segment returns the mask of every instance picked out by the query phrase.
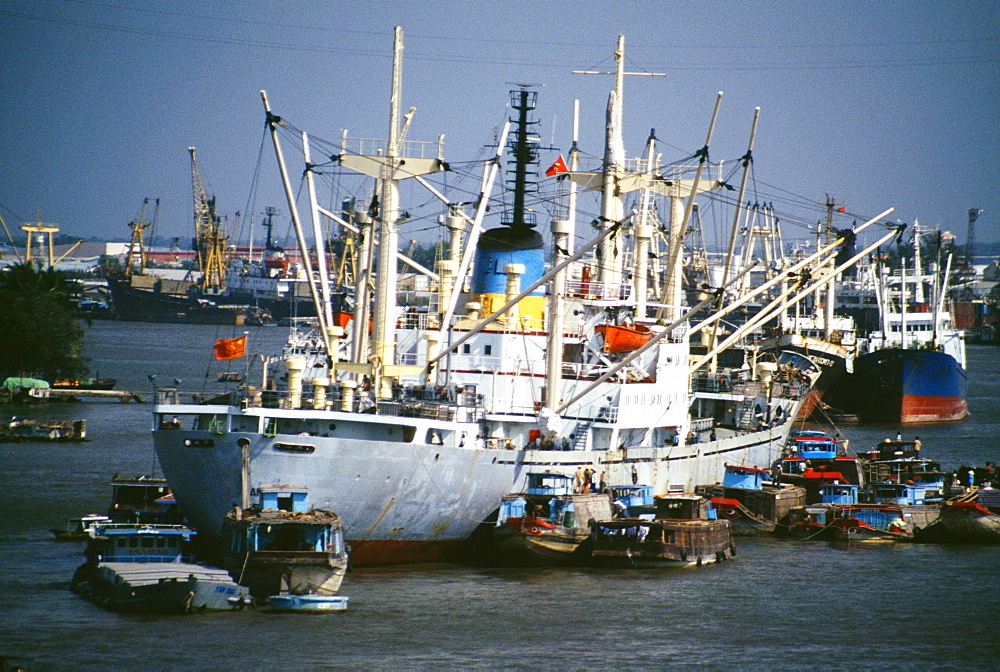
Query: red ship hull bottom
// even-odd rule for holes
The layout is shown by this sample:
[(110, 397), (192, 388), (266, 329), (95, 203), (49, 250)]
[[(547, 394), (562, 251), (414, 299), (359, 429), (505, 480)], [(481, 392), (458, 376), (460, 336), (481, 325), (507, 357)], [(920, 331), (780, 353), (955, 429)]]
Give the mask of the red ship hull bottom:
[(465, 542), (461, 540), (416, 541), (368, 540), (348, 540), (351, 550), (351, 562), (353, 566), (373, 566), (448, 561), (459, 557)]
[(925, 396), (903, 395), (900, 406), (900, 422), (905, 424), (912, 423), (948, 422), (963, 420), (968, 414), (968, 408), (966, 400), (962, 397), (940, 396), (941, 397)]

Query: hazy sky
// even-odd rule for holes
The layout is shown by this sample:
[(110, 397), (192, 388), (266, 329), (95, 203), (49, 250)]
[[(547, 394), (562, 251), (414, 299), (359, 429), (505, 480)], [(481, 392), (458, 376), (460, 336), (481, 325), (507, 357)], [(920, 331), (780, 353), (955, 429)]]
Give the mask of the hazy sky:
[[(818, 219), (826, 193), (847, 207), (846, 223), (896, 207), (891, 218), (949, 229), (964, 242), (969, 206), (983, 207), (976, 240), (1000, 241), (1000, 3), (988, 1), (770, 2), (485, 2), (186, 1), (0, 0), (0, 150), (0, 213), (12, 228), (38, 216), (74, 236), (125, 239), (145, 197), (162, 199), (158, 235), (190, 237), (193, 230), (188, 146), (196, 146), (202, 175), (222, 214), (251, 213), (258, 240), (260, 214), (268, 204), (287, 212), (264, 129), (259, 90), (267, 89), (274, 112), (313, 137), (335, 142), (344, 128), (354, 137), (383, 138), (387, 133), (393, 25), (405, 29), (403, 106), (417, 108), (407, 139), (432, 140), (445, 133), (445, 158), (456, 166), (456, 173), (436, 181), (452, 200), (467, 200), (479, 170), (470, 162), (482, 158), (507, 114), (508, 91), (514, 83), (540, 84), (537, 113), (543, 144), (569, 149), (574, 98), (581, 101), (581, 151), (601, 156), (605, 108), (612, 77), (571, 75), (573, 69), (612, 70), (616, 36), (625, 34), (627, 70), (667, 73), (666, 77), (628, 77), (625, 86), (624, 126), (627, 155), (639, 156), (653, 127), (665, 162), (682, 158), (702, 147), (716, 94), (726, 92), (709, 154), (732, 165), (744, 153), (754, 107), (761, 107), (751, 199), (771, 200), (797, 235)], [(406, 188), (403, 205), (415, 214), (403, 237), (432, 236), (438, 204), (422, 190)], [(323, 188), (371, 190), (371, 184), (328, 170)], [(558, 153), (543, 154), (543, 169)]]

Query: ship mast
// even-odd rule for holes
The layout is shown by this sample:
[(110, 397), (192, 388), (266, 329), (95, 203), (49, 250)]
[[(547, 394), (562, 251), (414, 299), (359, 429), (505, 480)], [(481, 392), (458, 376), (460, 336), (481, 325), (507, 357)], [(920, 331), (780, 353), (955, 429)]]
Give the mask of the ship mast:
[[(623, 137), (623, 87), (625, 75), (664, 77), (666, 73), (628, 72), (624, 71), (624, 36), (619, 34), (615, 51), (615, 72), (583, 71), (573, 71), (573, 74), (614, 75), (615, 81), (614, 88), (609, 94), (606, 118), (605, 148), (600, 189), (602, 193), (602, 210), (599, 228), (603, 231), (622, 220), (624, 211), (623, 194), (634, 189), (623, 190), (621, 182), (625, 169), (625, 155)], [(620, 284), (622, 279), (624, 256), (614, 254), (619, 241), (608, 238), (604, 239), (597, 251), (598, 263), (598, 280), (608, 286)], [(596, 185), (580, 184), (596, 190)]]
[[(389, 132), (384, 151), (376, 154), (349, 153), (344, 146), (338, 160), (343, 166), (378, 179), (378, 202), (371, 210), (379, 225), (376, 294), (372, 313), (373, 325), (370, 355), (371, 372), (377, 383), (378, 397), (384, 399), (392, 397), (391, 381), (394, 376), (409, 372), (396, 366), (395, 355), (396, 300), (399, 208), (398, 184), (400, 180), (446, 169), (441, 153), (442, 137), (438, 141), (438, 157), (405, 156), (404, 143), (409, 125), (416, 108), (412, 108), (405, 116), (401, 114), (403, 43), (403, 30), (397, 26), (394, 32), (394, 43)], [(363, 324), (367, 321), (360, 309), (355, 312), (355, 321)], [(355, 358), (360, 359), (363, 353), (355, 353)], [(345, 136), (342, 142), (346, 144), (350, 140)], [(360, 304), (362, 296), (355, 298)]]
[[(717, 99), (705, 146), (698, 153), (700, 160), (695, 179), (665, 178), (657, 173), (655, 163), (653, 171), (633, 172), (626, 171), (622, 135), (623, 85), (624, 75), (665, 76), (665, 73), (624, 72), (624, 36), (619, 36), (615, 54), (616, 72), (572, 71), (576, 74), (615, 74), (615, 89), (610, 93), (606, 119), (605, 150), (602, 170), (597, 172), (569, 171), (569, 179), (585, 188), (602, 192), (602, 218), (600, 229), (605, 230), (624, 219), (622, 198), (626, 193), (643, 189), (671, 198), (671, 217), (670, 266), (666, 269), (667, 281), (664, 288), (665, 302), (673, 306), (669, 317), (676, 318), (681, 312), (681, 249), (686, 225), (693, 207), (693, 200), (697, 195), (723, 186), (716, 180), (701, 180), (701, 172), (708, 158), (708, 147), (721, 99), (721, 92)], [(605, 294), (620, 297), (625, 255), (615, 255), (617, 241), (606, 238), (598, 250), (599, 278), (603, 281)], [(684, 208), (684, 196), (688, 196), (688, 206)], [(656, 318), (664, 318), (662, 308)], [(651, 165), (647, 157), (646, 166)]]
[[(566, 274), (564, 270), (554, 274), (550, 288), (548, 306), (549, 330), (547, 344), (546, 381), (544, 406), (555, 412), (561, 398), (562, 390), (563, 342)], [(553, 267), (558, 267), (564, 256), (572, 254), (572, 245), (576, 214), (576, 184), (570, 181), (566, 212), (560, 211), (560, 217), (554, 217), (550, 225), (553, 238), (552, 261)], [(578, 159), (579, 100), (574, 105), (572, 146), (570, 154), (570, 170), (576, 170)]]

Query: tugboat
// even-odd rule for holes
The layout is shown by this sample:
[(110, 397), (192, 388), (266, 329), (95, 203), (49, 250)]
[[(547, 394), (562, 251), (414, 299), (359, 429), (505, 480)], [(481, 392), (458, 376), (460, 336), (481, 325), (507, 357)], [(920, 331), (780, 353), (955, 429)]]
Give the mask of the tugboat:
[(111, 479), (112, 493), (112, 501), (108, 510), (108, 516), (116, 523), (177, 524), (184, 522), (176, 501), (165, 479), (149, 475), (129, 476), (117, 473)]
[(94, 529), (86, 550), (86, 561), (76, 570), (71, 583), (72, 590), (93, 602), (112, 611), (154, 613), (189, 613), (234, 609), (251, 603), (248, 591), (235, 583), (224, 570), (194, 563), (186, 550), (196, 533), (193, 529), (179, 525), (156, 525), (109, 523)]
[(822, 502), (822, 487), (828, 485), (848, 484), (859, 487), (862, 482), (858, 457), (840, 454), (836, 441), (817, 430), (794, 430), (787, 443), (784, 456), (776, 463), (776, 477), (782, 483), (788, 483), (805, 488), (807, 504)]
[(722, 562), (735, 556), (735, 548), (728, 520), (713, 519), (714, 512), (708, 499), (693, 493), (655, 496), (656, 512), (654, 519), (636, 518), (597, 521), (590, 523), (593, 547), (592, 556), (595, 564), (626, 567), (699, 566), (707, 563)]

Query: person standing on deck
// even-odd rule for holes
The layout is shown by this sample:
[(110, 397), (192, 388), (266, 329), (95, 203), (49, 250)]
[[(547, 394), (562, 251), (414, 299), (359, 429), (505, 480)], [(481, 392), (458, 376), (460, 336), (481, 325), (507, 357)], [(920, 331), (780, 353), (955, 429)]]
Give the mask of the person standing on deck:
[(583, 486), (585, 475), (585, 473), (582, 465), (580, 465), (575, 473), (574, 478), (574, 492), (579, 493), (583, 492)]

